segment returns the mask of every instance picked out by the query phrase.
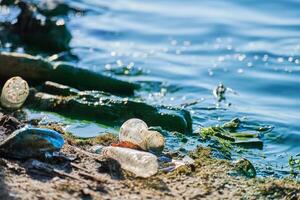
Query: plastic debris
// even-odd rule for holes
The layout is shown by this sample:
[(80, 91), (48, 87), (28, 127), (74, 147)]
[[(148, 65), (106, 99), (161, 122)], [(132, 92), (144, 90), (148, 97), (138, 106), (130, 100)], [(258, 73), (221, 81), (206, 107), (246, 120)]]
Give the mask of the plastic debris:
[(23, 128), (16, 130), (0, 143), (0, 152), (6, 156), (21, 159), (37, 157), (45, 157), (45, 155), (52, 152), (59, 151), (62, 147), (64, 143), (63, 137), (57, 132), (53, 130), (40, 128), (32, 128), (27, 126)]
[(213, 90), (213, 94), (218, 101), (221, 102), (223, 100), (225, 100), (225, 93), (227, 88), (222, 84), (220, 84)]
[(9, 79), (5, 84), (2, 90), (1, 99), (1, 105), (6, 108), (11, 109), (17, 109), (21, 107), (23, 105), (27, 98), (29, 94), (29, 87), (26, 81), (21, 78), (22, 77), (17, 76)]
[(112, 142), (111, 146), (120, 147), (129, 148), (131, 149), (142, 150), (139, 146), (127, 141), (121, 141), (123, 142), (113, 143)]
[(102, 155), (107, 158), (110, 158), (117, 161), (121, 166), (122, 168), (131, 172), (137, 176), (137, 177), (141, 177), (146, 178), (156, 174), (158, 171), (158, 167), (159, 167), (158, 163), (157, 158), (156, 156), (150, 153), (136, 150), (127, 148), (117, 147), (110, 147), (112, 146), (103, 148)]
[(190, 157), (191, 156), (185, 155), (181, 160), (168, 158), (164, 157), (163, 156), (159, 157), (159, 161), (163, 163), (170, 163), (170, 166), (162, 168), (162, 171), (166, 172), (170, 172), (173, 171), (182, 166), (193, 166), (195, 164), (195, 160)]
[(182, 160), (176, 160), (172, 159), (172, 162), (175, 163), (175, 168), (177, 168), (184, 165), (191, 165), (195, 164), (195, 160), (190, 157), (186, 155)]
[(120, 142), (129, 142), (140, 147), (142, 149), (146, 151), (149, 151), (158, 153), (162, 151), (164, 147), (165, 143), (165, 139), (164, 138), (160, 133), (156, 131), (152, 131), (148, 130), (148, 128), (147, 124), (143, 121), (139, 119), (134, 118), (128, 120), (121, 126), (119, 134), (119, 138)]

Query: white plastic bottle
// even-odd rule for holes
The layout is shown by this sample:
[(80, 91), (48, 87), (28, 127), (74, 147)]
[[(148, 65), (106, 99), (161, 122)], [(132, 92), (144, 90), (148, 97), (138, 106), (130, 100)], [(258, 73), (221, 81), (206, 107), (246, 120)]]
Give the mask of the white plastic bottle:
[(158, 170), (159, 165), (158, 164), (157, 157), (154, 155), (150, 153), (136, 150), (127, 148), (108, 146), (110, 147), (104, 147), (102, 151), (102, 155), (107, 158), (110, 158), (115, 160), (118, 161), (122, 168), (129, 171), (133, 173), (138, 177), (141, 177), (146, 178), (156, 174)]
[(24, 80), (20, 77), (16, 76), (11, 78), (7, 81), (6, 82), (2, 90), (1, 97), (1, 105), (6, 108), (11, 109), (17, 109), (21, 107), (27, 98), (29, 94), (29, 87), (26, 81)]
[(119, 134), (119, 141), (122, 142), (127, 141), (125, 142), (130, 142), (138, 146), (142, 149), (148, 151), (160, 152), (162, 151), (164, 147), (165, 141), (164, 137), (158, 132), (156, 131), (149, 131), (148, 128), (147, 124), (143, 121), (139, 119), (134, 118), (128, 120), (121, 126)]

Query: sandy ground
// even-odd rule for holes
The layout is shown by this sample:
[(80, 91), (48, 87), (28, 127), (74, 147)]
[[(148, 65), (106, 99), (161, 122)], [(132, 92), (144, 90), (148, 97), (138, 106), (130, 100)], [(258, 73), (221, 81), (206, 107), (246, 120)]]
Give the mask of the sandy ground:
[(51, 166), (57, 171), (48, 171), (31, 168), (33, 160), (22, 161), (0, 158), (0, 192), (1, 194), (0, 199), (66, 199), (176, 199), (300, 199), (300, 184), (291, 180), (261, 179), (251, 179), (241, 176), (233, 176), (229, 173), (235, 170), (234, 165), (228, 161), (215, 159), (211, 157), (210, 149), (200, 147), (189, 155), (196, 161), (194, 166), (183, 166), (172, 172), (167, 173), (161, 172), (154, 176), (146, 179), (136, 178), (131, 174), (120, 169), (117, 163), (110, 161), (104, 161), (94, 154), (90, 154), (83, 149), (98, 142), (107, 145), (116, 139), (110, 135), (88, 142), (75, 141), (66, 135), (66, 143), (62, 151), (64, 154), (77, 159), (68, 162), (62, 161), (56, 163), (50, 162)]

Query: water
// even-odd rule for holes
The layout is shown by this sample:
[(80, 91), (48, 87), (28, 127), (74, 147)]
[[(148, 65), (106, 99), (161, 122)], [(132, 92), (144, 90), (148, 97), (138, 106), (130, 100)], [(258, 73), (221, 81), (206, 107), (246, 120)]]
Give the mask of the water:
[[(265, 149), (248, 151), (242, 154), (251, 159), (260, 170), (260, 174), (275, 175), (288, 173), (288, 159), (290, 155), (300, 154), (300, 108), (299, 104), (300, 96), (300, 2), (295, 0), (280, 1), (276, 0), (271, 1), (205, 0), (201, 1), (159, 0), (146, 1), (132, 0), (82, 0), (78, 1), (66, 1), (72, 5), (89, 10), (85, 15), (71, 15), (67, 20), (68, 26), (72, 33), (73, 37), (71, 44), (73, 54), (79, 57), (78, 66), (102, 73), (112, 74), (125, 80), (147, 82), (145, 87), (150, 87), (150, 91), (141, 90), (136, 95), (153, 104), (177, 105), (194, 100), (199, 100), (199, 103), (188, 108), (193, 115), (194, 127), (213, 125), (219, 124), (234, 117), (245, 117), (249, 123), (255, 123), (271, 125), (275, 128), (263, 138)], [(100, 125), (91, 123), (71, 121), (71, 130), (82, 136), (97, 134), (104, 128)], [(216, 101), (211, 91), (220, 83), (236, 92), (226, 92), (226, 101), (216, 109)], [(186, 146), (192, 148), (201, 142), (191, 139)], [(183, 145), (174, 139), (174, 148)]]

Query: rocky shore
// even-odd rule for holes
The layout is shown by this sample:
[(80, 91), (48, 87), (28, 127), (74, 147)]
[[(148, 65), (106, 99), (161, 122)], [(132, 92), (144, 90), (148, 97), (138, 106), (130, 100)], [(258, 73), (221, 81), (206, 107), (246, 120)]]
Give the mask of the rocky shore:
[[(249, 179), (245, 177), (231, 174), (237, 168), (231, 161), (216, 159), (211, 156), (211, 149), (202, 147), (198, 147), (196, 150), (189, 153), (190, 157), (195, 160), (195, 164), (191, 166), (183, 166), (178, 168), (172, 172), (161, 172), (149, 178), (137, 178), (132, 174), (121, 169), (119, 165), (112, 161), (104, 161), (99, 155), (90, 153), (86, 150), (95, 144), (108, 145), (118, 140), (113, 134), (106, 134), (92, 139), (80, 140), (66, 133), (56, 125), (51, 125), (50, 128), (55, 129), (61, 133), (64, 137), (66, 142), (61, 152), (73, 160), (64, 163), (58, 162), (49, 164), (49, 171), (45, 171), (44, 168), (39, 168), (33, 164), (37, 160), (31, 160), (23, 161), (0, 158), (1, 174), (1, 199), (300, 199), (300, 184), (288, 179), (254, 178)], [(169, 156), (176, 157), (176, 152), (168, 152)]]

